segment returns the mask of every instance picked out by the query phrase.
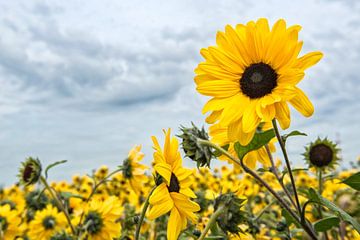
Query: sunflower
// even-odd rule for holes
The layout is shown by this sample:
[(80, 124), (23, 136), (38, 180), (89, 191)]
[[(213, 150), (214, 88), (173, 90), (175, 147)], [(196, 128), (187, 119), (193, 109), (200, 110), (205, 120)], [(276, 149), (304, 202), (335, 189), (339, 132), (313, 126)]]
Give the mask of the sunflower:
[[(210, 126), (209, 133), (211, 137), (211, 141), (221, 146), (225, 146), (228, 145), (228, 152), (237, 158), (237, 154), (234, 148), (234, 142), (231, 142), (228, 138), (228, 131), (226, 127), (223, 127), (219, 124), (214, 124)], [(253, 169), (256, 167), (257, 160), (261, 163), (266, 167), (270, 167), (271, 165), (269, 157), (266, 150), (265, 146), (264, 146), (256, 150), (250, 152), (245, 155), (243, 160), (244, 160), (245, 165)], [(270, 152), (275, 152), (276, 150), (274, 143), (276, 141), (274, 137), (269, 143), (269, 148)], [(222, 155), (218, 158), (221, 160), (226, 160), (230, 163), (234, 164), (235, 168), (239, 168), (239, 165), (236, 164), (224, 155)], [(260, 130), (268, 130), (272, 128), (271, 123), (264, 123)]]
[(142, 186), (147, 180), (147, 178), (145, 174), (144, 174), (146, 169), (148, 169), (148, 167), (144, 165), (139, 163), (142, 159), (143, 159), (144, 155), (141, 151), (141, 147), (140, 145), (136, 145), (129, 151), (128, 156), (124, 161), (123, 164), (123, 174), (124, 178), (128, 180), (132, 189), (138, 194), (141, 190)]
[(19, 226), (21, 222), (21, 218), (18, 215), (18, 211), (14, 210), (12, 210), (9, 204), (4, 204), (6, 205), (0, 206), (0, 239), (15, 239), (15, 238), (19, 232)]
[(88, 206), (87, 206), (83, 225), (85, 226), (87, 233), (87, 239), (91, 240), (95, 240), (112, 239), (120, 236), (121, 229), (121, 225), (117, 221), (120, 217), (122, 212), (122, 208), (121, 203), (117, 197), (112, 196), (103, 201), (95, 199), (90, 201)]
[(306, 162), (308, 163), (309, 167), (313, 167), (319, 169), (323, 169), (334, 170), (340, 159), (339, 156), (340, 149), (338, 147), (336, 143), (334, 143), (326, 138), (322, 139), (317, 137), (316, 141), (312, 142), (307, 146), (305, 148), (305, 153), (303, 153)]
[(170, 128), (168, 131), (164, 131), (165, 137), (164, 150), (162, 150), (156, 138), (157, 137), (152, 137), (155, 151), (154, 154), (154, 169), (162, 178), (163, 182), (159, 184), (151, 195), (149, 202), (152, 206), (147, 217), (150, 219), (154, 219), (169, 212), (170, 210), (170, 215), (167, 228), (167, 239), (172, 240), (176, 240), (182, 230), (186, 228), (187, 224), (187, 219), (189, 219), (193, 222), (196, 222), (197, 216), (193, 213), (200, 210), (200, 206), (196, 203), (190, 200), (190, 198), (196, 198), (195, 193), (188, 187), (193, 183), (189, 177), (193, 174), (193, 171), (186, 169), (182, 167), (182, 159), (179, 151), (177, 139), (174, 137), (170, 138)]
[(28, 236), (31, 238), (29, 239), (48, 240), (52, 236), (63, 229), (67, 226), (67, 222), (65, 216), (62, 212), (59, 212), (57, 208), (51, 205), (47, 205), (44, 209), (36, 212), (34, 219), (30, 222)]
[(270, 30), (267, 19), (261, 18), (257, 22), (251, 21), (245, 25), (239, 24), (234, 28), (229, 25), (225, 26), (225, 32), (218, 32), (216, 40), (217, 46), (212, 46), (200, 51), (205, 60), (195, 70), (196, 75), (194, 79), (199, 93), (212, 97), (204, 106), (203, 113), (212, 111), (205, 121), (211, 124), (218, 122), (228, 130), (228, 137), (230, 141), (239, 141), (243, 145), (247, 145), (251, 140), (260, 122), (271, 122), (275, 117), (279, 122), (281, 127), (285, 129), (289, 127), (290, 121), (289, 103), (304, 116), (308, 117), (313, 114), (314, 109), (312, 104), (302, 90), (295, 86), (303, 79), (305, 70), (318, 62), (324, 55), (320, 52), (310, 52), (301, 57), (297, 57), (302, 47), (302, 41), (298, 41), (298, 33), (301, 28), (298, 24), (287, 28), (284, 20), (278, 20)]

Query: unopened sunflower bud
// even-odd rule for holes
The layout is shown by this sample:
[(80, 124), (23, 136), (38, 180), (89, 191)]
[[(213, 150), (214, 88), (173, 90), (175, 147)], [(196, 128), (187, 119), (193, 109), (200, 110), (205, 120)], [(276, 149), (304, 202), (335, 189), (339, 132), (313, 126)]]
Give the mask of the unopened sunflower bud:
[(210, 147), (208, 146), (201, 145), (198, 141), (198, 139), (207, 140), (209, 140), (209, 137), (204, 128), (202, 126), (201, 130), (194, 125), (194, 123), (192, 123), (192, 127), (190, 128), (186, 128), (182, 126), (180, 128), (182, 134), (178, 136), (182, 139), (182, 146), (185, 153), (187, 157), (188, 157), (194, 161), (197, 162), (197, 168), (205, 166), (210, 167), (210, 163), (212, 156), (212, 152)]
[(22, 162), (22, 166), (20, 169), (19, 175), (18, 176), (20, 179), (20, 183), (26, 186), (34, 184), (38, 182), (40, 178), (41, 174), (42, 168), (41, 164), (38, 158), (35, 159), (35, 158), (30, 157), (26, 159), (25, 162)]
[(240, 209), (245, 201), (245, 199), (238, 198), (238, 197), (232, 193), (229, 193), (218, 196), (215, 200), (214, 210), (216, 211), (221, 205), (226, 206), (224, 210), (217, 219), (217, 222), (219, 226), (224, 232), (236, 234), (242, 232), (241, 227), (240, 229), (239, 224), (247, 222), (246, 213)]
[(311, 143), (305, 148), (306, 152), (303, 154), (310, 167), (334, 169), (339, 159), (339, 158), (338, 154), (340, 150), (337, 146), (336, 144), (329, 140), (327, 138), (323, 139), (318, 138), (316, 141)]

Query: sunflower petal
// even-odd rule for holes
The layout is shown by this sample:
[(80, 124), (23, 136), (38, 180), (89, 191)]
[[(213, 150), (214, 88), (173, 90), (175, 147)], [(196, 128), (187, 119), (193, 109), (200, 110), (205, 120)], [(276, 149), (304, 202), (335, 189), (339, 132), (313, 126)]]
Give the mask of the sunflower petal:
[(310, 101), (303, 91), (298, 88), (296, 88), (297, 95), (290, 100), (290, 102), (294, 108), (306, 117), (310, 117), (313, 114), (314, 110), (313, 104)]
[(294, 66), (294, 67), (299, 68), (304, 70), (314, 65), (318, 62), (320, 61), (323, 56), (324, 55), (320, 52), (310, 52), (303, 56), (298, 59), (297, 60), (295, 65)]

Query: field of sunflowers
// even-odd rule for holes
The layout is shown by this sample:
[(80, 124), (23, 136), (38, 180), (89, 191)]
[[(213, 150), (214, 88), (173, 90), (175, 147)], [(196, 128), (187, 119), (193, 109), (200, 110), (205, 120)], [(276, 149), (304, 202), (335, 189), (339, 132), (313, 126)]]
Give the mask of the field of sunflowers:
[[(39, 158), (27, 157), (19, 169), (19, 183), (0, 189), (0, 239), (60, 240), (165, 239), (333, 239), (360, 239), (360, 172), (360, 159), (352, 162), (350, 170), (338, 170), (342, 162), (340, 151), (336, 143), (326, 138), (313, 139), (304, 149), (302, 168), (294, 168), (286, 150), (291, 138), (307, 136), (298, 130), (290, 131), (290, 105), (306, 117), (311, 117), (314, 107), (303, 91), (296, 86), (304, 76), (304, 71), (318, 62), (324, 55), (320, 52), (312, 52), (298, 58), (303, 42), (298, 40), (299, 25), (287, 27), (284, 20), (278, 20), (271, 29), (264, 18), (234, 27), (226, 26), (224, 32), (218, 32), (215, 46), (202, 49), (201, 53), (205, 60), (195, 70), (196, 89), (199, 93), (212, 98), (204, 105), (203, 113), (211, 112), (206, 119), (208, 130), (193, 125), (180, 127), (179, 131), (174, 133), (171, 129), (163, 129), (164, 136), (152, 136), (153, 146), (153, 156), (146, 156), (151, 164), (146, 165), (140, 145), (134, 146), (116, 169), (102, 166), (85, 176), (76, 175), (69, 181), (51, 182), (51, 172), (61, 168), (65, 160), (44, 167)], [(184, 161), (192, 161), (193, 168), (184, 168)]]

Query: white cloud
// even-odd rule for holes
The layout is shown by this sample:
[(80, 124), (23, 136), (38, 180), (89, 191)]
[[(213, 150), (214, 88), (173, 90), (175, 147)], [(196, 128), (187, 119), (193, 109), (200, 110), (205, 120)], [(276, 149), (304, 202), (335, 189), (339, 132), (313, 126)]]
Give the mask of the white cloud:
[[(233, 24), (267, 16), (272, 23), (278, 18), (285, 18), (289, 24), (299, 24), (304, 27), (299, 37), (304, 40), (304, 52), (320, 50), (325, 53), (324, 59), (315, 67), (307, 72), (306, 78), (300, 85), (313, 101), (317, 111), (313, 118), (305, 119), (294, 111), (292, 127), (309, 133), (310, 137), (295, 140), (290, 150), (296, 161), (304, 143), (313, 139), (318, 135), (335, 137), (340, 134), (345, 158), (352, 160), (357, 156), (359, 130), (354, 127), (360, 119), (359, 104), (356, 97), (359, 92), (358, 73), (360, 58), (359, 28), (360, 17), (357, 13), (360, 9), (359, 2), (325, 1), (259, 1), (255, 4), (251, 1), (147, 1), (107, 1), (107, 4), (89, 0), (68, 2), (58, 1), (8, 1), (0, 3), (0, 85), (0, 140), (3, 150), (0, 154), (0, 175), (14, 176), (18, 163), (29, 155), (38, 156), (46, 162), (65, 158), (71, 161), (65, 168), (66, 172), (53, 172), (56, 178), (68, 177), (75, 169), (84, 172), (103, 164), (115, 166), (134, 143), (143, 143), (148, 162), (151, 158), (150, 134), (161, 135), (161, 129), (169, 127), (177, 128), (179, 124), (187, 124), (191, 121), (201, 124), (204, 118), (199, 111), (206, 99), (194, 91), (193, 70), (201, 59), (199, 53), (200, 48), (214, 44), (216, 31), (223, 29), (227, 23)], [(9, 183), (15, 180), (10, 177), (3, 181)]]

